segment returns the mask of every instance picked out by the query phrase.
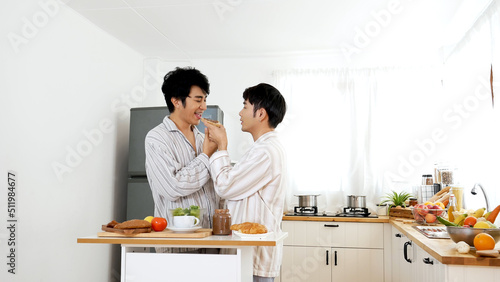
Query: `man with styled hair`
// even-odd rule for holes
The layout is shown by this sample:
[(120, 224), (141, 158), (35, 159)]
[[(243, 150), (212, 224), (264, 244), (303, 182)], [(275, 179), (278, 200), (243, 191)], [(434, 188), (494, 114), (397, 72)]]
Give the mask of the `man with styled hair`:
[[(279, 233), (283, 214), (285, 191), (286, 156), (275, 129), (282, 121), (286, 112), (286, 103), (280, 92), (269, 84), (262, 83), (246, 89), (243, 94), (243, 109), (239, 112), (242, 132), (247, 132), (252, 135), (254, 142), (250, 148), (233, 167), (227, 149), (228, 141), (224, 126), (217, 127), (204, 121), (208, 129), (208, 138), (217, 144), (218, 150), (210, 157), (210, 170), (214, 183), (215, 190), (220, 197), (226, 200), (227, 205), (232, 217), (232, 223), (256, 222), (265, 225), (269, 232)], [(254, 247), (253, 268), (254, 282), (271, 282), (278, 276), (282, 259), (283, 243), (275, 247)]]
[[(209, 171), (209, 159), (218, 147), (196, 128), (200, 121), (203, 113), (207, 108), (206, 99), (209, 92), (209, 83), (207, 77), (195, 68), (186, 68), (177, 68), (165, 75), (162, 90), (170, 114), (164, 118), (162, 123), (151, 130), (147, 135), (145, 141), (146, 163), (146, 170), (155, 205), (154, 216), (166, 218), (170, 209), (180, 208), (188, 208), (193, 205), (205, 208), (207, 212), (202, 216), (200, 225), (206, 228), (212, 228), (212, 215), (215, 209), (219, 208), (219, 198), (214, 190)], [(164, 248), (159, 251), (169, 251)]]

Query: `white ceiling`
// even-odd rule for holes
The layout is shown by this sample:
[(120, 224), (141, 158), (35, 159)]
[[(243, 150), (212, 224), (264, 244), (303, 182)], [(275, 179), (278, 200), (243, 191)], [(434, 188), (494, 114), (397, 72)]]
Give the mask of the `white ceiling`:
[(320, 53), (346, 54), (346, 50), (356, 51), (367, 56), (378, 57), (390, 56), (400, 59), (411, 58), (418, 54), (436, 55), (445, 41), (456, 40), (470, 27), (491, 0), (474, 1), (470, 0), (315, 0), (69, 0), (67, 5), (116, 38), (148, 57), (157, 57), (167, 60), (184, 60), (225, 57), (269, 56)]

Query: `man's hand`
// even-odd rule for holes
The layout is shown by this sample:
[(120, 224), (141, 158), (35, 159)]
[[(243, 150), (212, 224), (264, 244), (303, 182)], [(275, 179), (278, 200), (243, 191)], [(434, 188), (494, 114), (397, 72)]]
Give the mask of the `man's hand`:
[(210, 140), (209, 135), (209, 129), (207, 128), (205, 128), (205, 138), (203, 144), (203, 153), (204, 153), (210, 158), (213, 153), (217, 150), (218, 145), (214, 141)]
[(208, 123), (203, 122), (208, 130), (208, 133), (206, 130), (206, 135), (207, 137), (207, 134), (209, 139), (217, 144), (218, 148), (219, 151), (223, 150), (227, 150), (227, 146), (228, 144), (226, 131), (224, 127), (225, 126), (218, 127)]

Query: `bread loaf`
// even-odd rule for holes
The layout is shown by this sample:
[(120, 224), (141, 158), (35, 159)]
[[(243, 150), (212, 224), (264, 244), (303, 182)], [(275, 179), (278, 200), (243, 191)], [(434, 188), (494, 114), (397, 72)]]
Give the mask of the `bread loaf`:
[(117, 224), (113, 227), (116, 229), (125, 229), (144, 228), (151, 228), (151, 223), (145, 220), (144, 220), (132, 219), (134, 220), (130, 220), (120, 223)]

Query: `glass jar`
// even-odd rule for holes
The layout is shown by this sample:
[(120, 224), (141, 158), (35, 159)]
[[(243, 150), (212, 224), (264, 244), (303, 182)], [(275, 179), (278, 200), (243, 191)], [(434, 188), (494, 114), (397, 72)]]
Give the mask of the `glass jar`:
[(213, 217), (213, 235), (227, 235), (231, 234), (231, 216), (228, 209), (216, 209), (214, 214)]
[(413, 198), (409, 198), (409, 206), (414, 206), (418, 204), (418, 202), (417, 198), (411, 197)]
[(457, 169), (453, 164), (445, 163), (444, 163), (439, 166), (438, 171), (439, 175), (438, 179), (440, 179), (440, 183), (442, 184), (442, 187), (450, 186), (454, 184), (458, 183), (457, 170)]

